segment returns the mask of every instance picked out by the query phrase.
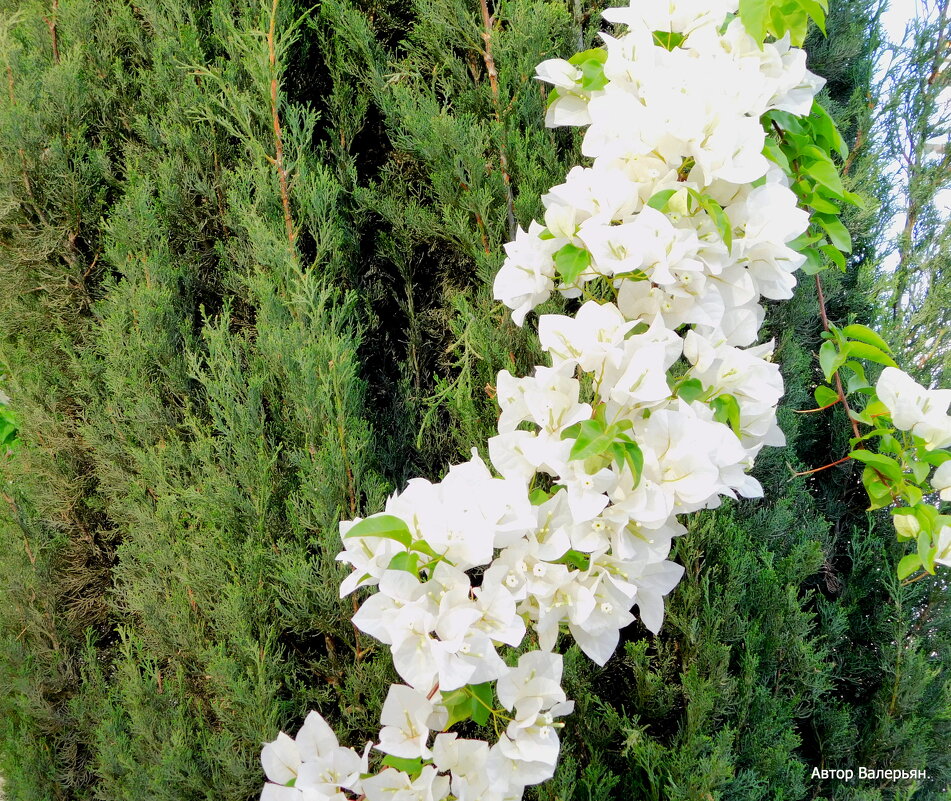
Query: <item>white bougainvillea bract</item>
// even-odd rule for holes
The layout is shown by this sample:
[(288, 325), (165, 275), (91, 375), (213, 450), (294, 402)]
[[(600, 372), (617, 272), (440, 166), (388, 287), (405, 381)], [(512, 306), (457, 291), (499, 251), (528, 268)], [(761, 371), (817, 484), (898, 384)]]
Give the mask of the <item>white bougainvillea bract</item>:
[[(282, 734), (261, 753), (267, 779), (261, 801), (327, 801), (364, 797), (369, 801), (515, 801), (527, 787), (552, 777), (558, 757), (560, 720), (573, 709), (561, 686), (562, 656), (554, 650), (565, 632), (600, 666), (615, 652), (621, 630), (637, 618), (654, 633), (662, 626), (665, 596), (678, 584), (684, 569), (668, 559), (673, 538), (686, 532), (679, 516), (718, 505), (721, 497), (759, 497), (761, 486), (748, 472), (762, 446), (783, 444), (775, 412), (784, 387), (769, 344), (755, 344), (764, 315), (760, 300), (790, 298), (804, 257), (790, 245), (810, 224), (783, 172), (764, 157), (763, 113), (776, 109), (806, 116), (823, 81), (806, 70), (805, 53), (783, 41), (761, 44), (748, 35), (731, 0), (644, 0), (603, 13), (617, 31), (578, 59), (544, 61), (537, 76), (554, 87), (546, 124), (586, 127), (581, 150), (591, 165), (576, 167), (544, 197), (544, 219), (517, 233), (493, 287), (517, 324), (555, 292), (579, 301), (574, 316), (543, 314), (537, 319), (540, 342), (552, 361), (522, 378), (503, 371), (497, 376), (498, 432), (486, 445), (492, 468), (478, 456), (452, 468), (439, 484), (415, 478), (374, 517), (341, 523), (342, 561), (354, 568), (340, 594), (374, 588), (353, 619), (354, 626), (389, 647), (402, 684), (391, 686), (382, 711), (379, 739), (358, 751), (342, 747), (323, 719), (312, 711), (295, 739)], [(467, 703), (495, 726), (493, 743), (445, 731)], [(392, 757), (373, 774), (369, 766), (373, 749)], [(934, 420), (910, 397), (908, 419)]]

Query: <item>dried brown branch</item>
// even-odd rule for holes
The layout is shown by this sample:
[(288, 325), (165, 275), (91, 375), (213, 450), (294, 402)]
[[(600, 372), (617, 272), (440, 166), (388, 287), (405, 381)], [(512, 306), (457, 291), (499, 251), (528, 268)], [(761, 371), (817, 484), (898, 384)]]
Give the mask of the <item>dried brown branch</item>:
[(272, 5), (267, 40), (269, 61), (271, 77), (270, 92), (272, 122), (275, 140), (275, 155), (271, 160), (278, 174), (286, 233), (291, 250), (293, 251), (296, 238), (291, 210), (289, 191), (289, 183), (284, 161), (284, 150), (282, 133), (279, 115), (277, 68), (276, 61), (275, 32), (278, 4), (279, 0), (272, 0)]
[(483, 58), (488, 76), (493, 100), (494, 115), (500, 127), (500, 135), (502, 139), (499, 145), (499, 163), (506, 191), (509, 238), (514, 239), (517, 230), (514, 209), (514, 198), (508, 166), (508, 162), (504, 139), (504, 130), (500, 108), (500, 96), (497, 70), (492, 52), (492, 43), (491, 38), (494, 20), (490, 14), (486, 0), (480, 0), (482, 17), (484, 29), (481, 35), (484, 43)]

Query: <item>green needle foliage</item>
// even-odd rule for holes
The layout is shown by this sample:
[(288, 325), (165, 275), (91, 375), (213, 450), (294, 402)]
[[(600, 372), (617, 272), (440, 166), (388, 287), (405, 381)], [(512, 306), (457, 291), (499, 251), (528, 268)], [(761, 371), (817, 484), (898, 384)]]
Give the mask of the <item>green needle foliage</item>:
[[(411, 2), (325, 0), (315, 8), (297, 0), (61, 0), (53, 2), (0, 2), (0, 260), (0, 363), (21, 443), (0, 461), (5, 481), (0, 526), (0, 769), (9, 801), (253, 800), (263, 784), (259, 747), (317, 707), (350, 745), (376, 735), (382, 695), (394, 677), (388, 653), (352, 628), (353, 600), (339, 600), (338, 521), (379, 511), (387, 494), (418, 474), (435, 479), (495, 430), (494, 380), (500, 368), (520, 374), (545, 361), (530, 326), (518, 330), (490, 294), (506, 241), (539, 214), (541, 196), (578, 162), (578, 133), (542, 127), (546, 91), (532, 78), (537, 62), (594, 45), (601, 3), (536, 0)], [(795, 478), (848, 452), (849, 425), (843, 414), (794, 415), (811, 406), (821, 329), (814, 283), (805, 279), (796, 298), (770, 311), (789, 392), (780, 418), (790, 444), (763, 454), (758, 468), (767, 498), (697, 515), (676, 556), (688, 568), (659, 637), (632, 625), (617, 655), (602, 670), (570, 650), (565, 678), (579, 711), (569, 719), (558, 775), (532, 793), (542, 799), (938, 799), (949, 782), (949, 607), (941, 575), (903, 587), (893, 577), (902, 549), (884, 523), (865, 514), (858, 472), (849, 465)], [(846, 164), (846, 185), (873, 198), (847, 220), (856, 247), (844, 274), (823, 273), (829, 316), (836, 323), (871, 319), (864, 277), (875, 263), (881, 169), (866, 102), (877, 39), (874, 3), (834, 2), (826, 39), (810, 38), (813, 69), (830, 78), (828, 103), (854, 150)], [(928, 770), (918, 785), (812, 779), (812, 769), (862, 767)]]

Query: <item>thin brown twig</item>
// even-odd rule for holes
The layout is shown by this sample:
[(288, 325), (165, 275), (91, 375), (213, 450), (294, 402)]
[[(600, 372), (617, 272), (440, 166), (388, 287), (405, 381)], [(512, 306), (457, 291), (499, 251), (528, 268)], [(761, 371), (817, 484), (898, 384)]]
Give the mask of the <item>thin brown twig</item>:
[(58, 45), (56, 16), (58, 11), (59, 0), (53, 0), (50, 17), (42, 17), (47, 26), (51, 36), (53, 57), (56, 64), (60, 64), (60, 57)]
[(272, 120), (275, 139), (275, 155), (272, 161), (278, 173), (286, 233), (290, 248), (293, 252), (296, 236), (291, 211), (287, 173), (284, 162), (283, 140), (278, 109), (278, 86), (276, 66), (275, 31), (278, 4), (279, 0), (272, 0), (272, 5), (269, 28), (267, 38), (269, 61), (271, 74), (270, 93)]
[(848, 455), (831, 463), (812, 469), (806, 471), (798, 472), (794, 471), (792, 475), (799, 477), (808, 475), (828, 469), (851, 459), (851, 455)]
[(500, 134), (502, 140), (499, 145), (499, 157), (500, 167), (506, 191), (509, 232), (510, 238), (514, 239), (516, 232), (516, 223), (514, 209), (514, 200), (504, 139), (505, 132), (500, 111), (500, 96), (497, 70), (492, 52), (491, 38), (493, 21), (488, 9), (487, 0), (480, 0), (484, 30), (481, 35), (485, 46), (482, 54), (489, 80), (493, 103), (495, 117), (500, 126)]
[(916, 577), (911, 579), (907, 579), (901, 583), (900, 587), (904, 587), (917, 582), (933, 574), (926, 571)]
[[(836, 390), (840, 401), (848, 417), (856, 439), (861, 439), (861, 433), (855, 420), (852, 416), (852, 412), (846, 398), (840, 375), (836, 372), (835, 376)], [(824, 294), (819, 274), (817, 272), (815, 279), (821, 318), (824, 330), (828, 332), (830, 327), (825, 302)], [(862, 443), (858, 443), (857, 447), (862, 447)]]
[(839, 403), (840, 399), (837, 398), (836, 400), (829, 404), (811, 409), (803, 410), (793, 410), (794, 413), (802, 414), (806, 414), (819, 412), (831, 408)]

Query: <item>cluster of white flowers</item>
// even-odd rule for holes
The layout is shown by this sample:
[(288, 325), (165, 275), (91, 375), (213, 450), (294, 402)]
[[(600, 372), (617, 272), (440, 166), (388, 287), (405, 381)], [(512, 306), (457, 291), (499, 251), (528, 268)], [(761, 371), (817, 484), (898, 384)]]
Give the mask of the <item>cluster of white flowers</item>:
[[(904, 372), (893, 367), (885, 367), (877, 382), (876, 394), (887, 410), (892, 423), (899, 431), (909, 432), (923, 442), (923, 447), (928, 451), (934, 451), (951, 446), (951, 416), (947, 411), (951, 403), (951, 389), (927, 389), (916, 382)], [(935, 562), (951, 568), (951, 524), (941, 522), (935, 531), (934, 544), (937, 550)], [(937, 466), (929, 482), (942, 501), (951, 501), (951, 458)], [(896, 515), (893, 520), (900, 534), (913, 537), (918, 534), (918, 524), (913, 516)], [(942, 516), (941, 521), (948, 520)]]
[[(620, 631), (638, 617), (654, 633), (662, 626), (665, 596), (678, 582), (684, 569), (668, 559), (673, 538), (686, 532), (677, 515), (718, 505), (720, 496), (758, 497), (762, 488), (747, 472), (761, 447), (784, 442), (774, 414), (784, 387), (769, 344), (754, 346), (763, 315), (760, 299), (790, 297), (803, 256), (789, 246), (809, 225), (784, 174), (765, 159), (761, 116), (772, 108), (807, 115), (822, 81), (806, 70), (804, 53), (783, 41), (759, 45), (736, 18), (737, 0), (640, 0), (603, 16), (625, 27), (579, 65), (555, 59), (539, 65), (538, 76), (556, 87), (547, 124), (588, 125), (582, 150), (593, 166), (576, 168), (544, 198), (545, 218), (509, 244), (494, 290), (519, 323), (554, 291), (585, 300), (574, 316), (542, 315), (538, 321), (540, 341), (552, 360), (527, 377), (497, 376), (498, 434), (487, 443), (494, 474), (476, 454), (436, 484), (416, 478), (375, 517), (340, 524), (345, 549), (338, 558), (354, 567), (340, 594), (375, 586), (353, 619), (356, 627), (389, 646), (403, 685), (393, 686), (384, 705), (378, 749), (391, 757), (389, 766), (369, 777), (366, 755), (340, 748), (321, 720), (310, 718), (295, 741), (284, 735), (265, 748), (266, 801), (342, 799), (346, 790), (372, 801), (519, 800), (526, 786), (552, 777), (559, 752), (558, 719), (572, 710), (561, 687), (562, 659), (553, 649), (565, 630), (596, 663), (604, 665), (618, 645)], [(443, 732), (460, 700), (487, 707), (500, 739), (488, 743)], [(497, 652), (503, 644), (524, 651), (513, 666)], [(392, 760), (421, 760), (414, 771)]]
[[(947, 413), (951, 402), (951, 389), (926, 389), (901, 370), (891, 367), (885, 367), (876, 384), (876, 395), (888, 410), (893, 424), (899, 431), (907, 431), (922, 439), (926, 449), (931, 450), (946, 448), (951, 445), (951, 416)], [(945, 500), (951, 500), (951, 492), (944, 490), (941, 497)], [(951, 479), (951, 469), (945, 469), (943, 475)]]

